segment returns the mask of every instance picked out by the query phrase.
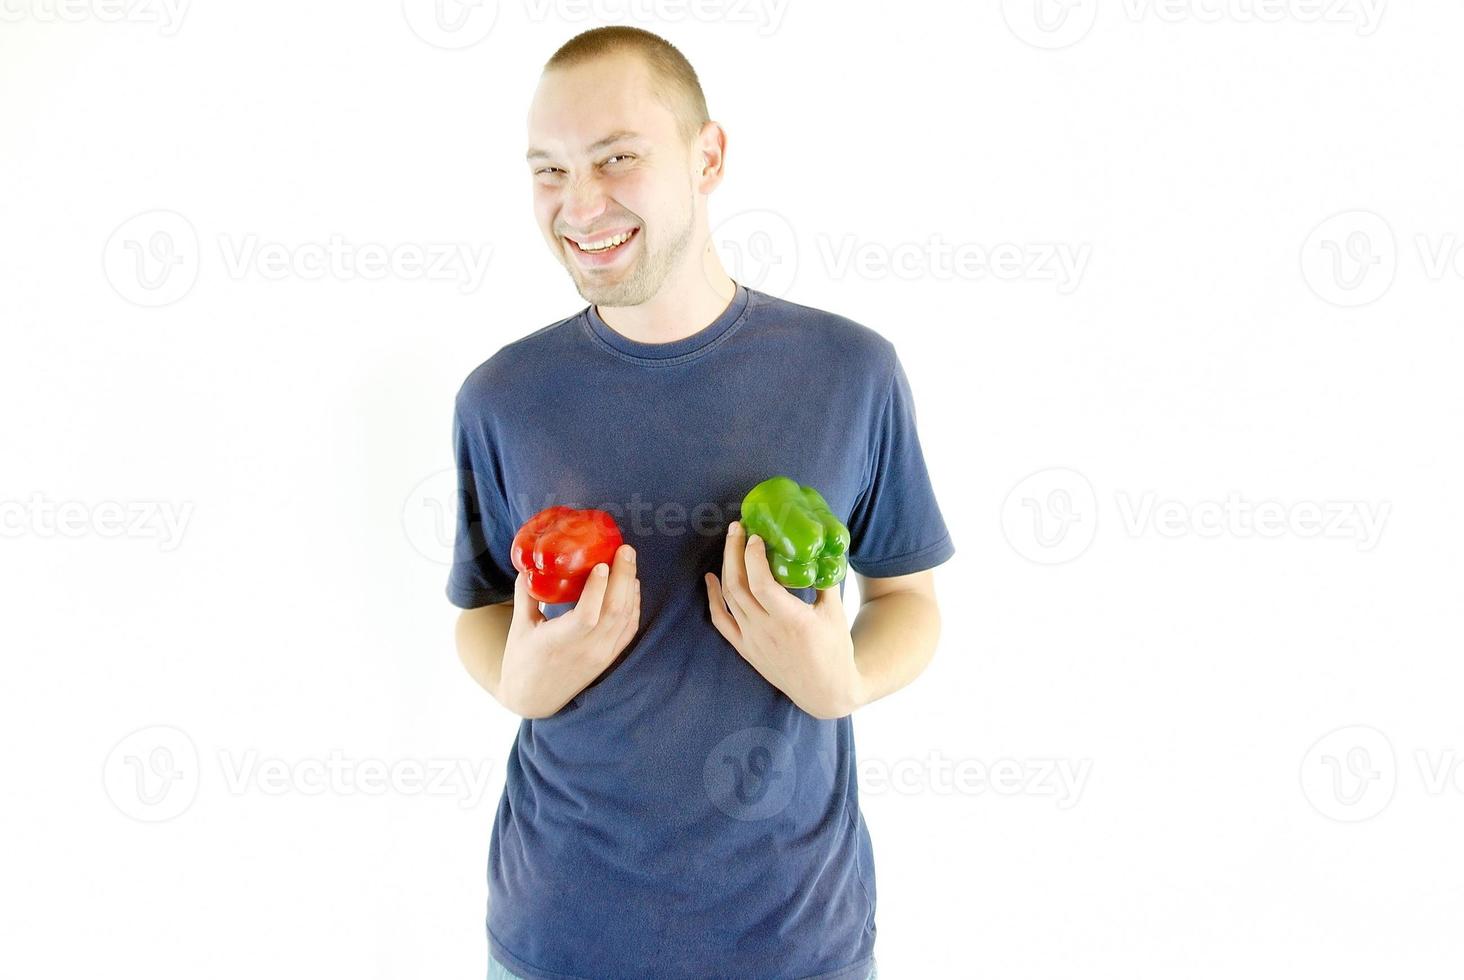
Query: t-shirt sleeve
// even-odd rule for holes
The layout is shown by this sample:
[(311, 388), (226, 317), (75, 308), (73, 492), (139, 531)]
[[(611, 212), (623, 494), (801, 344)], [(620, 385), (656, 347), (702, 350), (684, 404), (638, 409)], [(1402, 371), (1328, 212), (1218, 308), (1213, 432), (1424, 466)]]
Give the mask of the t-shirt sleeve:
[(496, 448), (490, 445), (483, 426), (465, 424), (460, 411), (454, 409), (453, 436), (457, 478), (456, 521), (452, 565), (446, 590), (449, 600), (459, 608), (470, 609), (513, 599), (516, 571), (511, 565), (510, 550), (516, 527), (512, 524)]
[(891, 577), (925, 570), (944, 562), (955, 552), (932, 486), (917, 432), (915, 408), (909, 382), (897, 356), (891, 352), (891, 372), (883, 407), (875, 420), (871, 469), (864, 489), (854, 506), (848, 526), (850, 531), (849, 565), (857, 572), (868, 577)]

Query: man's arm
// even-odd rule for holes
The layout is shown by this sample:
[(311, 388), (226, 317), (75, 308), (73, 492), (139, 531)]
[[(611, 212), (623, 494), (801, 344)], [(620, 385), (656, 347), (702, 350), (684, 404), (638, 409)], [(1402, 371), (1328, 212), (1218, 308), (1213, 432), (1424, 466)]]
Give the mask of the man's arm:
[(461, 662), (476, 682), (498, 700), (501, 674), (506, 643), (514, 611), (514, 600), (510, 599), (504, 602), (463, 611), (457, 618), (455, 633), (457, 650)]
[(862, 602), (851, 629), (856, 667), (860, 676), (859, 706), (873, 702), (911, 683), (928, 665), (933, 657), (940, 632), (941, 622), (934, 586), (934, 570), (927, 570), (907, 575), (881, 578), (858, 577)]

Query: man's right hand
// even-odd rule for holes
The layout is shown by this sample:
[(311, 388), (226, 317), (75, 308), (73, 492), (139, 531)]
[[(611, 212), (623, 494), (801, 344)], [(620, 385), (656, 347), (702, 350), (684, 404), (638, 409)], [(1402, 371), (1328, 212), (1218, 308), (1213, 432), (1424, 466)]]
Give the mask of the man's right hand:
[(640, 616), (640, 584), (636, 574), (634, 549), (626, 543), (617, 550), (611, 566), (600, 563), (592, 571), (575, 608), (553, 619), (545, 617), (537, 601), (528, 594), (525, 574), (520, 572), (515, 582), (514, 611), (505, 647), (498, 692), (500, 703), (524, 718), (541, 718), (553, 715), (608, 668), (637, 632)]

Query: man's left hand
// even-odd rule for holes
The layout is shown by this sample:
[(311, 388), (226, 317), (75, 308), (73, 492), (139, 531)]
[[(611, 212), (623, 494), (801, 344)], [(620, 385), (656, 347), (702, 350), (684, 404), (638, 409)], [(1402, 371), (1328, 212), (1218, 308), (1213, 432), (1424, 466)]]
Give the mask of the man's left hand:
[(729, 525), (724, 550), (721, 581), (712, 572), (705, 575), (711, 618), (718, 631), (760, 675), (808, 713), (823, 720), (844, 717), (863, 704), (862, 678), (855, 662), (853, 642), (837, 585), (820, 591), (812, 605), (792, 594), (772, 576), (761, 537), (748, 537), (739, 521)]

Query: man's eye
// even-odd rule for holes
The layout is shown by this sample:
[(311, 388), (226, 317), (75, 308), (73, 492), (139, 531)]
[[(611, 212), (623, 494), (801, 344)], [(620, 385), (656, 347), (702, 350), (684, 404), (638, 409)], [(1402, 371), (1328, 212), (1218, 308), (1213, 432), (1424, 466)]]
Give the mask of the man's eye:
[[(535, 176), (556, 176), (563, 173), (562, 169), (557, 167), (549, 166), (537, 169), (533, 172)], [(605, 165), (616, 163), (622, 161), (635, 159), (634, 154), (616, 154), (607, 158), (604, 162)]]

